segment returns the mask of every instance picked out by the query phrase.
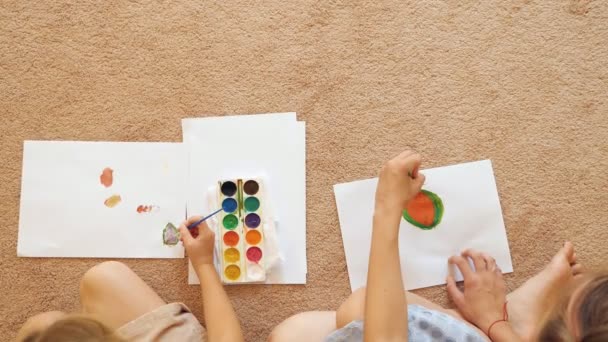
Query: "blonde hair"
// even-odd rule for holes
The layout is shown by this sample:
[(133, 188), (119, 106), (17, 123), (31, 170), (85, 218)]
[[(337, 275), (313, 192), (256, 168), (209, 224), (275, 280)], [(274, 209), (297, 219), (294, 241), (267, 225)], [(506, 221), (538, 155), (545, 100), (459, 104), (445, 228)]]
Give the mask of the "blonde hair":
[(36, 332), (26, 337), (23, 342), (102, 342), (125, 342), (108, 327), (99, 321), (87, 316), (81, 315), (72, 315), (65, 318), (60, 319), (42, 331)]

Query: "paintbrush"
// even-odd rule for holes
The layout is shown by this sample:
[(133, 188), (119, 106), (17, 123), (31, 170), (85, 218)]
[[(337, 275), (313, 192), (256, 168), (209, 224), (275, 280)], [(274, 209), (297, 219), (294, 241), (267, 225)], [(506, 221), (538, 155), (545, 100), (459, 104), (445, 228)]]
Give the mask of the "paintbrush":
[(189, 225), (187, 228), (190, 230), (196, 227), (200, 224), (218, 213), (224, 209), (222, 207), (214, 212)]

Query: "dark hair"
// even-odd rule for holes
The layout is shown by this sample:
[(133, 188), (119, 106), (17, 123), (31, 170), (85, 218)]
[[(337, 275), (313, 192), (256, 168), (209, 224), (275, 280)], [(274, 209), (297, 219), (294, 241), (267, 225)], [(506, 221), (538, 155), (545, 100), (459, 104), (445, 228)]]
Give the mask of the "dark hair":
[[(577, 312), (575, 317), (580, 342), (601, 342), (608, 341), (608, 272), (603, 272), (591, 276), (591, 280), (582, 288), (581, 298), (575, 309)], [(562, 302), (562, 305), (545, 324), (540, 333), (539, 337), (539, 341), (558, 341), (567, 342), (576, 340), (573, 332), (569, 331), (567, 325), (566, 309), (569, 299)]]
[(66, 318), (61, 319), (54, 323), (44, 330), (36, 332), (24, 338), (22, 342), (74, 342), (78, 341), (89, 342), (123, 342), (123, 340), (113, 333), (113, 331), (102, 323), (90, 317), (78, 315), (73, 315)]

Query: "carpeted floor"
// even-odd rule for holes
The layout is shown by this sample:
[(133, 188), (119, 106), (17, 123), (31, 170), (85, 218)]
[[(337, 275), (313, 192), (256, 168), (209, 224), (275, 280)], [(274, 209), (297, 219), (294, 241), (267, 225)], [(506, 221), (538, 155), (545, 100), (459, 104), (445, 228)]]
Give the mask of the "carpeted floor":
[[(164, 1), (3, 1), (0, 9), (1, 207), (0, 337), (9, 339), (28, 316), (49, 309), (77, 310), (78, 280), (98, 259), (17, 259), (16, 238), (19, 211), (22, 141), (28, 139), (144, 141), (181, 141), (179, 118), (219, 114), (294, 111), (307, 123), (308, 284), (304, 286), (234, 286), (227, 289), (241, 319), (248, 341), (263, 341), (274, 325), (297, 311), (335, 309), (350, 293), (332, 187), (335, 183), (375, 176), (382, 162), (409, 146), (423, 154), (426, 167), (490, 158), (493, 162), (516, 272), (506, 278), (512, 289), (541, 268), (566, 238), (574, 241), (580, 260), (592, 267), (606, 265), (608, 233), (608, 47), (608, 2), (596, 0), (547, 1), (537, 0), (480, 1), (225, 1), (221, 2), (185, 1), (180, 4)], [(185, 301), (202, 320), (199, 289), (186, 285), (186, 260), (128, 260), (124, 261), (168, 301)], [(448, 305), (444, 288), (438, 286), (418, 293)]]

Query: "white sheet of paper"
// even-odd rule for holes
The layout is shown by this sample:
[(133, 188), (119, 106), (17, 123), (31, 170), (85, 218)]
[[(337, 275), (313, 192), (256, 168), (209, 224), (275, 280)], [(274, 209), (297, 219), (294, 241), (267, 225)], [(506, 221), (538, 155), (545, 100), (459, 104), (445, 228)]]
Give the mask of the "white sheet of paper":
[[(474, 162), (424, 170), (426, 182), (423, 188), (435, 193), (442, 199), (445, 211), (441, 223), (431, 230), (422, 230), (401, 219), (399, 242), (401, 267), (405, 287), (409, 290), (443, 284), (449, 272), (453, 272), (458, 280), (462, 280), (461, 273), (454, 269), (450, 270), (447, 261), (450, 256), (458, 254), (466, 248), (472, 248), (486, 252), (493, 256), (504, 274), (513, 271), (510, 253), (492, 166), (490, 160)], [(334, 188), (351, 287), (353, 291), (366, 284), (377, 178), (334, 185)]]
[[(180, 258), (184, 256), (183, 246), (164, 246), (161, 233), (168, 221), (177, 225), (185, 219), (185, 204), (186, 155), (182, 143), (81, 142), (65, 141), (24, 141), (21, 201), (17, 254), (22, 257), (90, 257), (135, 258)], [(100, 183), (100, 175), (105, 167), (113, 169), (113, 185), (107, 188)], [(116, 193), (123, 199), (116, 207), (108, 208), (103, 204), (106, 199)], [(137, 213), (138, 205), (153, 205), (159, 207), (155, 212)]]
[[(305, 284), (307, 271), (306, 260), (306, 209), (305, 122), (295, 122), (295, 115), (287, 114), (244, 116), (229, 117), (225, 120), (183, 120), (184, 141), (189, 149), (190, 159), (187, 206), (189, 215), (204, 214), (217, 208), (209, 208), (204, 194), (207, 189), (221, 179), (245, 177), (249, 175), (265, 175), (268, 180), (266, 186), (278, 221), (277, 232), (283, 262), (267, 276), (266, 284)], [(189, 284), (198, 284), (199, 282), (191, 266), (189, 272)]]

